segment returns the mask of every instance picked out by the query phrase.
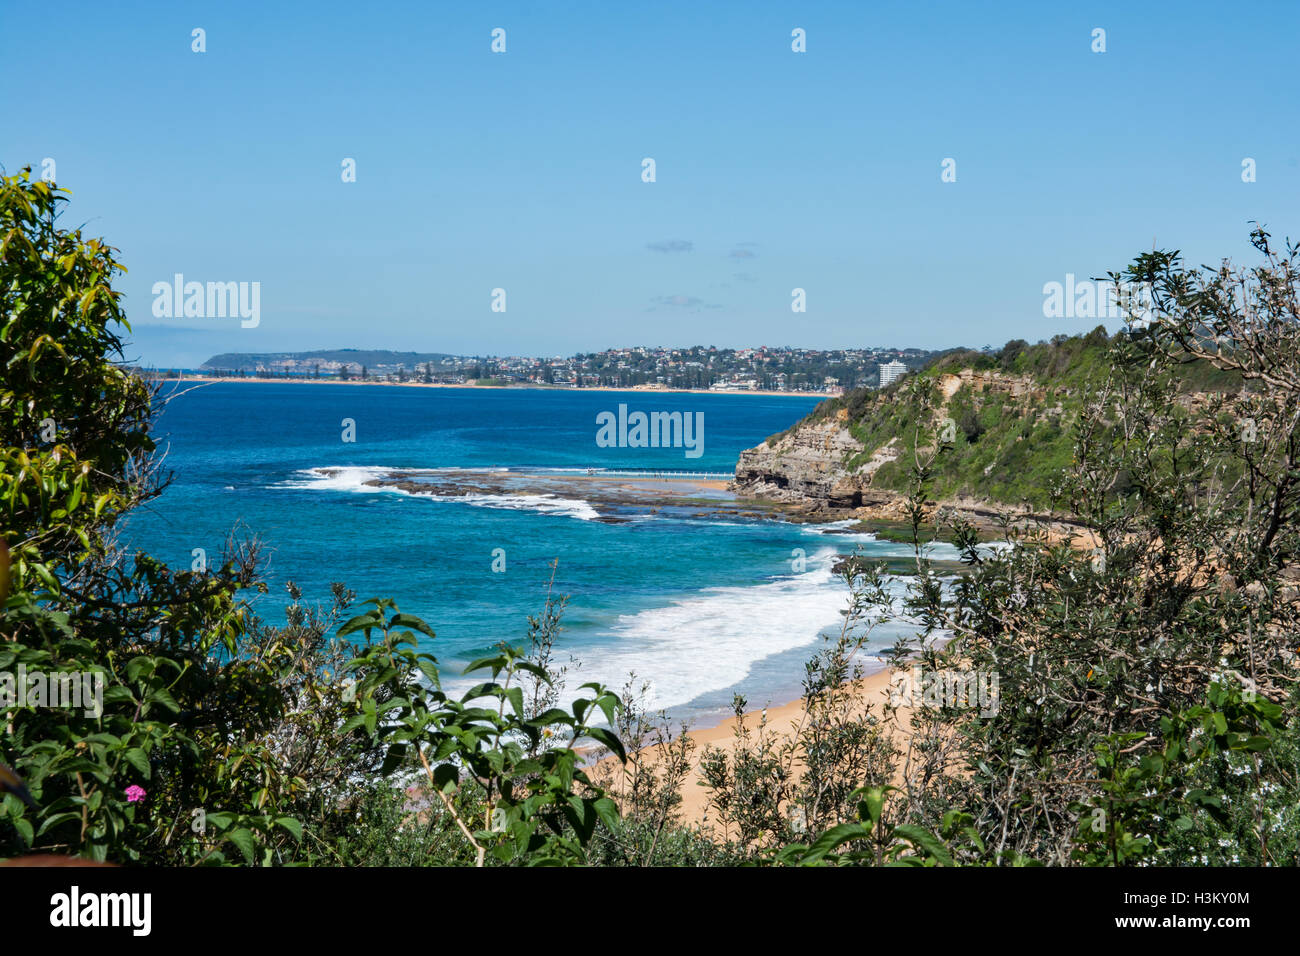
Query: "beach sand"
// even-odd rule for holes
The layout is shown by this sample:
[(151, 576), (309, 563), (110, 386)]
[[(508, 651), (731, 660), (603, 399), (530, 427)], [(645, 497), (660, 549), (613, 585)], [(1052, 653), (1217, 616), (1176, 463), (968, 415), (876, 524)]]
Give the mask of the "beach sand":
[[(714, 747), (729, 754), (734, 750), (737, 719), (733, 717), (715, 726), (689, 731), (687, 735), (695, 745), (691, 758), (693, 765), (683, 781), (681, 792), (683, 801), (678, 810), (682, 823), (695, 826), (707, 826), (714, 822), (715, 813), (708, 813), (709, 793), (701, 784), (700, 762), (706, 747)], [(780, 705), (757, 709), (746, 713), (744, 719), (753, 739), (765, 712), (768, 732), (776, 736), (789, 736), (796, 732), (805, 716), (805, 702), (801, 699)], [(889, 693), (892, 670), (886, 669), (857, 680), (854, 690), (856, 698), (879, 717), (884, 718), (883, 707)], [(616, 757), (610, 756), (596, 762), (587, 772), (593, 779), (612, 775), (613, 783), (610, 788), (616, 800), (623, 770)], [(893, 734), (895, 746), (901, 749), (910, 725), (910, 707), (898, 706), (888, 721), (888, 732)], [(649, 765), (653, 766), (661, 748), (655, 744), (640, 752)]]
[[(734, 750), (737, 719), (733, 717), (715, 726), (689, 731), (687, 735), (695, 744), (691, 768), (682, 785), (683, 802), (679, 809), (681, 821), (689, 825), (709, 827), (715, 822), (716, 812), (709, 814), (707, 789), (701, 785), (700, 761), (706, 747), (712, 746), (729, 754)], [(855, 683), (854, 694), (857, 700), (883, 720), (897, 750), (905, 751), (910, 733), (912, 707), (902, 702), (896, 704), (892, 714), (886, 718), (883, 705), (889, 696), (893, 667), (866, 676)], [(743, 718), (753, 740), (761, 719), (766, 714), (768, 730), (776, 736), (792, 736), (805, 716), (805, 702), (801, 699), (784, 704), (747, 712)], [(1078, 529), (1056, 529), (1048, 534), (1050, 540), (1065, 540), (1073, 530), (1073, 547), (1082, 550), (1089, 549), (1101, 543), (1089, 536), (1079, 535)], [(614, 776), (613, 790), (617, 790), (621, 769), (616, 757), (606, 757), (590, 768), (588, 772), (604, 770)], [(661, 747), (655, 745), (642, 750), (652, 766)], [(901, 784), (902, 767), (901, 762), (894, 784)]]

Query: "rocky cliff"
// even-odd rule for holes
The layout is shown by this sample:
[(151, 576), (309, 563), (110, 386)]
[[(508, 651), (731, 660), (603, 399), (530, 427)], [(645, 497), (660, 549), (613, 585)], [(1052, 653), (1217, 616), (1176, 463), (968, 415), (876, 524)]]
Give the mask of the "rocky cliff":
[(732, 489), (742, 496), (784, 502), (793, 517), (814, 520), (831, 520), (851, 515), (895, 520), (903, 517), (904, 496), (893, 490), (871, 487), (872, 474), (883, 464), (897, 458), (896, 442), (890, 442), (876, 450), (868, 460), (854, 468), (852, 462), (867, 450), (847, 428), (847, 410), (841, 409), (835, 416), (821, 421), (802, 423), (768, 443), (741, 452)]
[[(883, 523), (903, 519), (915, 460), (933, 460), (927, 487), (929, 500), (987, 528), (1006, 515), (1039, 517), (1064, 526), (1070, 522), (1053, 490), (1075, 466), (1075, 425), (1110, 372), (1111, 357), (1104, 328), (1082, 336), (1058, 336), (1032, 346), (1015, 340), (998, 352), (953, 352), (880, 391), (857, 390), (823, 403), (795, 427), (740, 455), (732, 488), (743, 497), (771, 500), (797, 520), (819, 521), (854, 518)], [(1209, 369), (1184, 366), (1174, 400), (1192, 407), (1216, 393), (1241, 388), (1240, 379)]]
[(851, 435), (846, 425), (847, 412), (842, 410), (841, 414), (820, 422), (802, 423), (773, 441), (742, 452), (737, 465), (735, 481), (737, 489), (748, 495), (788, 501), (819, 501), (853, 507), (857, 484), (846, 470), (845, 463), (850, 457), (864, 451), (862, 444)]
[(848, 517), (895, 519), (903, 518), (907, 474), (919, 436), (923, 445), (942, 432), (955, 446), (938, 496), (947, 504), (972, 515), (988, 517), (1008, 505), (1018, 511), (1024, 503), (998, 481), (999, 472), (1014, 471), (1027, 448), (1034, 446), (1037, 465), (1061, 456), (1063, 407), (1078, 390), (1069, 383), (1044, 381), (1042, 376), (1009, 369), (950, 366), (921, 373), (883, 391), (850, 393), (825, 405), (790, 430), (740, 454), (732, 487), (742, 496), (785, 502), (791, 512), (815, 519)]

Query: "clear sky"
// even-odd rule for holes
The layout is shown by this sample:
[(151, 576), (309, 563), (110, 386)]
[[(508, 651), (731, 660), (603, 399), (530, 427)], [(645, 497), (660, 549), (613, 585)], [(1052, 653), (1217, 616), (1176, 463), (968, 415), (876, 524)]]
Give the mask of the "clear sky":
[[(1261, 220), (1277, 235), (1300, 235), (1300, 109), (1295, 79), (1300, 3), (897, 2), (413, 3), (122, 2), (19, 4), (0, 4), (0, 58), (7, 86), (0, 112), (0, 162), (8, 172), (49, 159), (74, 198), (65, 219), (117, 245), (130, 273), (119, 281), (136, 331), (133, 356), (154, 365), (194, 365), (215, 352), (365, 347), (480, 354), (564, 354), (625, 345), (978, 346), (1092, 328), (1097, 320), (1043, 317), (1043, 284), (1118, 268), (1154, 243), (1202, 262), (1249, 257), (1248, 220)], [(181, 272), (187, 280), (260, 282), (259, 326), (243, 329), (238, 318), (156, 319), (151, 288)], [(490, 311), (492, 289), (506, 289), (506, 312)], [(807, 312), (791, 312), (793, 288), (806, 290)], [(492, 53), (492, 29), (506, 30), (506, 53)], [(206, 53), (192, 53), (192, 29), (206, 30)], [(656, 160), (656, 182), (642, 182), (642, 158)], [(356, 159), (356, 183), (342, 182), (343, 159)], [(793, 29), (806, 30), (806, 53), (791, 51)], [(956, 182), (940, 181), (944, 159), (955, 159)], [(1256, 182), (1241, 181), (1245, 157), (1256, 160)], [(1105, 29), (1106, 52), (1093, 52), (1093, 29)]]

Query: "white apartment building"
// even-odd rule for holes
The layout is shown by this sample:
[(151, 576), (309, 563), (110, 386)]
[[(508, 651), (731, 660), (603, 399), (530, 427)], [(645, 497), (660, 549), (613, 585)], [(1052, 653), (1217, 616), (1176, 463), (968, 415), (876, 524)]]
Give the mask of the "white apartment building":
[(879, 363), (879, 387), (883, 388), (905, 375), (908, 370), (907, 366), (903, 363), (895, 360), (888, 363)]

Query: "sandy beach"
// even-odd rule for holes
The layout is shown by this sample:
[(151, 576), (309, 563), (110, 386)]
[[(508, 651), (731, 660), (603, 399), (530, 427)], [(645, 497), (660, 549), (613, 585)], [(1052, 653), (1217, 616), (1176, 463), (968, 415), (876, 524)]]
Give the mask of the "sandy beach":
[[(682, 801), (679, 811), (682, 821), (691, 825), (708, 826), (714, 815), (708, 814), (709, 792), (701, 784), (700, 763), (706, 747), (714, 747), (729, 754), (734, 750), (737, 719), (733, 717), (714, 726), (690, 730), (687, 735), (695, 745), (691, 758), (692, 766), (681, 787)], [(751, 734), (756, 735), (760, 722), (766, 717), (767, 731), (776, 736), (789, 737), (797, 731), (805, 717), (805, 702), (800, 699), (784, 704), (755, 709), (746, 713), (743, 719)], [(857, 682), (854, 692), (858, 700), (879, 717), (883, 717), (883, 705), (888, 697), (892, 670), (885, 669), (865, 676)], [(601, 775), (612, 776), (611, 789), (617, 799), (623, 772), (616, 757), (611, 756), (597, 762), (588, 772), (595, 778)], [(910, 708), (898, 706), (888, 725), (897, 746), (901, 746), (908, 731)], [(652, 767), (661, 749), (660, 745), (651, 745), (639, 753)]]

